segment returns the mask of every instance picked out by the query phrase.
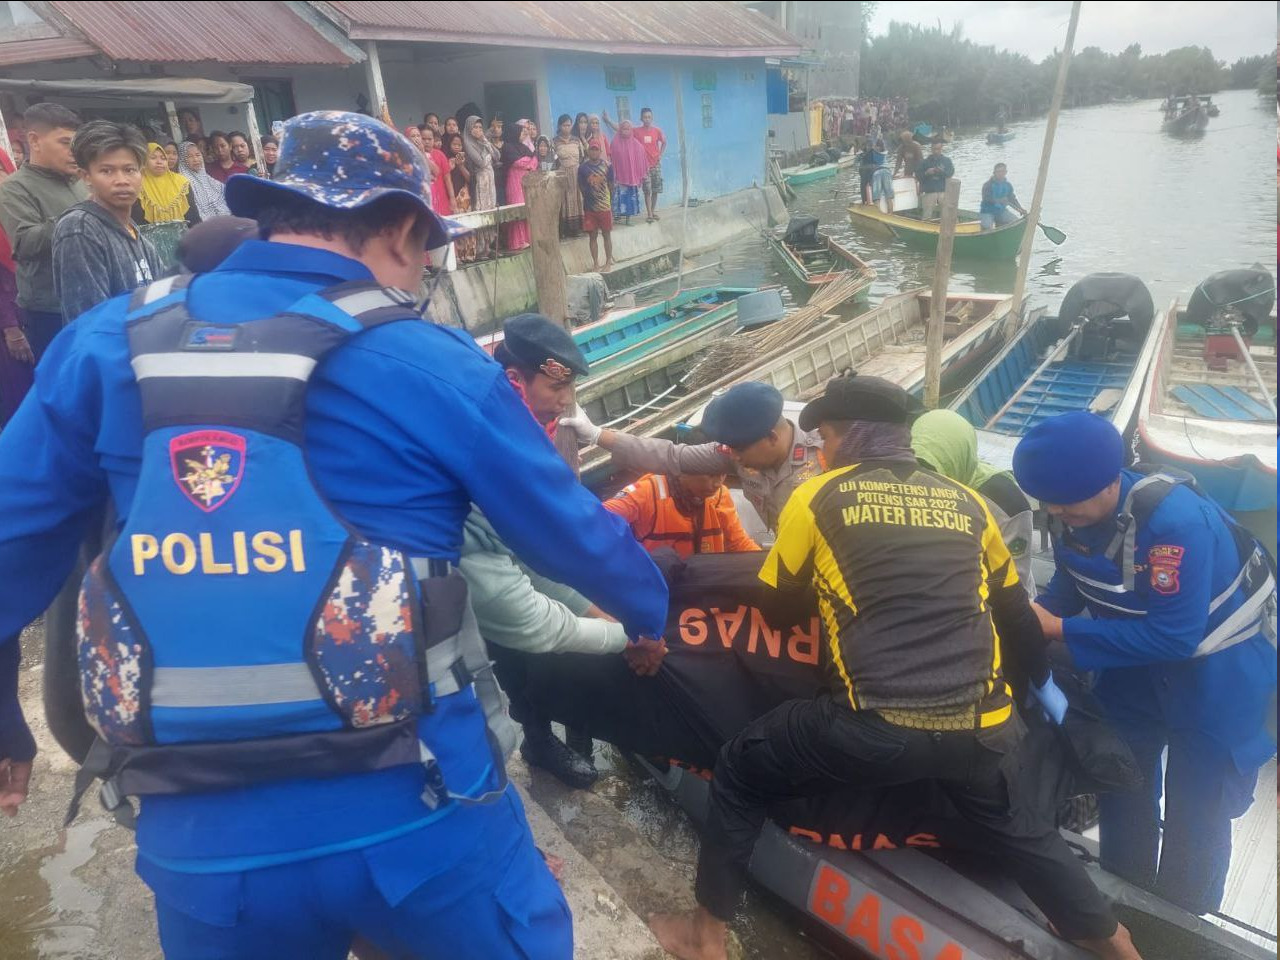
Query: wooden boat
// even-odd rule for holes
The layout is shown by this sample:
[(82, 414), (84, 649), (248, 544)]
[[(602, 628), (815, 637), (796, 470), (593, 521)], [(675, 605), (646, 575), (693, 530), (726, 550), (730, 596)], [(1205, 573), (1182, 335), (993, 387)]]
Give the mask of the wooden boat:
[[(1276, 315), (1273, 309), (1257, 323), (1255, 332), (1240, 331), (1251, 367), (1227, 323), (1205, 324), (1188, 315), (1187, 307), (1175, 299), (1155, 331), (1157, 345), (1138, 409), (1137, 436), (1142, 459), (1171, 465), (1191, 473), (1205, 492), (1225, 508), (1237, 514), (1270, 512), (1265, 542), (1273, 542), (1277, 496), (1277, 422), (1274, 403), (1277, 387)], [(1267, 292), (1274, 304), (1274, 288)]]
[[(923, 394), (925, 357), (924, 334), (930, 309), (931, 291), (921, 289), (891, 297), (878, 307), (851, 320), (831, 319), (815, 326), (798, 347), (794, 341), (738, 367), (695, 390), (676, 385), (664, 397), (614, 421), (612, 426), (640, 436), (673, 436), (676, 426), (696, 414), (715, 394), (738, 382), (753, 380), (771, 383), (790, 400), (805, 400), (821, 392), (828, 380), (847, 370), (887, 378), (914, 393)], [(949, 294), (942, 365), (944, 393), (960, 389), (999, 347), (1012, 330), (1011, 299), (999, 294)], [(597, 448), (584, 452), (582, 466), (584, 482), (599, 483), (610, 476), (608, 453)]]
[(1207, 126), (1210, 115), (1206, 104), (1198, 96), (1176, 97), (1167, 104), (1161, 129), (1173, 135), (1192, 136), (1202, 133)]
[[(1026, 227), (1026, 218), (1020, 218), (1014, 223), (987, 231), (982, 231), (977, 212), (961, 210), (955, 236), (953, 255), (962, 258), (1001, 260), (1015, 258), (1020, 248)], [(940, 227), (938, 221), (922, 221), (916, 217), (901, 212), (887, 213), (872, 204), (855, 204), (848, 207), (851, 221), (856, 225), (869, 227), (883, 234), (887, 232), (894, 239), (909, 247), (931, 254), (936, 252)]]
[[(593, 421), (604, 423), (650, 401), (677, 382), (700, 352), (741, 326), (739, 299), (754, 291), (744, 288), (713, 288), (683, 293), (676, 298), (642, 308), (638, 312), (644, 315), (660, 313), (670, 318), (670, 322), (655, 326), (644, 326), (623, 345), (598, 361), (591, 361), (591, 374), (577, 384), (577, 402)], [(611, 321), (608, 317), (602, 323), (632, 322), (625, 314)], [(579, 340), (582, 330), (573, 335)]]
[(986, 140), (988, 144), (1002, 144), (1011, 140), (1017, 135), (1011, 131), (1000, 132), (998, 131), (989, 131), (986, 136)]
[(1068, 293), (1057, 316), (1041, 313), (1019, 328), (1015, 336), (949, 405), (977, 428), (981, 459), (1004, 470), (1011, 467), (1014, 448), (1028, 430), (1048, 418), (1072, 411), (1091, 410), (1108, 417), (1123, 435), (1130, 428), (1155, 347), (1156, 314), (1147, 288), (1136, 278), (1121, 274), (1095, 274), (1079, 282)]
[(787, 184), (792, 186), (809, 183), (836, 176), (841, 167), (840, 163), (829, 163), (816, 166), (793, 166), (782, 170), (784, 180)]
[[(687, 290), (672, 298), (641, 306), (610, 311), (598, 321), (576, 328), (572, 336), (594, 371), (601, 371), (628, 361), (681, 337), (692, 329), (701, 329), (714, 321), (736, 317), (736, 298), (755, 288), (721, 287), (706, 287)], [(477, 339), (481, 347), (491, 354), (504, 337), (500, 331)]]
[(825, 284), (850, 271), (855, 271), (864, 278), (865, 282), (861, 295), (865, 295), (875, 277), (875, 270), (858, 257), (854, 252), (825, 233), (814, 230), (811, 234), (799, 235), (789, 226), (784, 236), (766, 232), (765, 238), (769, 245), (798, 279), (807, 285), (814, 286)]

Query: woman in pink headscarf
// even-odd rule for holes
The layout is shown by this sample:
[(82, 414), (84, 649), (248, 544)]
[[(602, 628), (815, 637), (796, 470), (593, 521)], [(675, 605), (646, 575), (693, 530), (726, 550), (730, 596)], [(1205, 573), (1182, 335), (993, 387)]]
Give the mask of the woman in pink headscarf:
[[(506, 140), (502, 149), (504, 165), (507, 171), (506, 190), (506, 204), (524, 204), (523, 180), (526, 174), (537, 169), (538, 164), (535, 149), (536, 127), (531, 121), (523, 119), (516, 123), (516, 135)], [(506, 246), (509, 251), (516, 251), (530, 247), (530, 230), (527, 220), (519, 220), (506, 224)]]
[(640, 209), (640, 188), (648, 171), (648, 157), (640, 140), (634, 136), (633, 127), (630, 121), (624, 120), (619, 123), (617, 133), (610, 147), (610, 157), (614, 172), (615, 183), (613, 201), (613, 215), (624, 219), (624, 223), (629, 224), (630, 217), (639, 215)]

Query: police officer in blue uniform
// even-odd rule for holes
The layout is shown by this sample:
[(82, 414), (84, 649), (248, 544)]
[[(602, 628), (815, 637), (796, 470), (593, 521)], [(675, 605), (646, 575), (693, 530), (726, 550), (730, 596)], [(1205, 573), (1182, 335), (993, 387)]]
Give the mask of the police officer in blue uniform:
[(99, 775), (104, 805), (126, 820), (137, 796), (137, 870), (155, 893), (161, 941), (167, 958), (343, 958), (357, 935), (399, 958), (570, 958), (572, 922), (562, 895), (534, 846), (518, 796), (506, 783), (502, 756), (514, 743), (456, 570), (463, 521), (474, 501), (507, 543), (541, 574), (572, 586), (622, 620), (632, 638), (658, 634), (666, 617), (666, 591), (661, 576), (626, 528), (579, 485), (496, 365), (463, 332), (423, 322), (412, 306), (425, 250), (448, 242), (447, 225), (429, 210), (421, 155), (398, 133), (366, 116), (323, 111), (287, 123), (275, 180), (238, 176), (227, 184), (231, 210), (257, 219), (264, 239), (247, 241), (210, 273), (166, 280), (88, 311), (58, 336), (37, 371), (36, 386), (0, 438), (0, 574), (8, 595), (0, 615), (0, 757), (0, 801), (16, 811), (34, 750), (16, 701), (16, 634), (48, 604), (72, 565), (89, 513), (109, 499), (122, 519), (82, 586), (79, 657), (85, 713), (98, 735), (77, 786)]
[[(1277, 672), (1274, 626), (1275, 584), (1271, 560), (1262, 547), (1218, 506), (1177, 476), (1124, 469), (1123, 440), (1108, 420), (1079, 411), (1048, 420), (1029, 431), (1016, 449), (1013, 466), (1020, 487), (1045, 505), (1051, 519), (1056, 573), (1037, 606), (1047, 637), (1063, 641), (1078, 669), (1098, 672), (1096, 691), (1140, 764), (1149, 788), (1145, 792), (1100, 796), (1102, 866), (1199, 915), (1219, 908), (1231, 854), (1231, 821), (1248, 810), (1260, 768), (1275, 752), (1274, 728), (1267, 719), (1274, 712)], [(1159, 807), (1164, 794), (1163, 843)]]

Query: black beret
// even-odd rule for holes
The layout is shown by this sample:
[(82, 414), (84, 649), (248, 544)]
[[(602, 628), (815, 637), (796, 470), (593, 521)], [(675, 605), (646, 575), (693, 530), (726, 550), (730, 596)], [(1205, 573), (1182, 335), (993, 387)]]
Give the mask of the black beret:
[(806, 405), (799, 418), (800, 427), (809, 432), (825, 421), (849, 421), (858, 420), (907, 424), (923, 411), (922, 404), (899, 386), (885, 379), (853, 373), (829, 380), (824, 394)]
[(748, 446), (764, 438), (777, 424), (782, 415), (784, 397), (774, 386), (760, 382), (743, 382), (735, 385), (711, 402), (702, 416), (701, 431), (713, 441), (731, 447), (740, 448)]
[(557, 381), (567, 380), (570, 375), (587, 376), (589, 367), (583, 352), (566, 329), (540, 314), (529, 313), (515, 316), (505, 322), (503, 340), (494, 356), (503, 364), (514, 363), (527, 369), (539, 371)]

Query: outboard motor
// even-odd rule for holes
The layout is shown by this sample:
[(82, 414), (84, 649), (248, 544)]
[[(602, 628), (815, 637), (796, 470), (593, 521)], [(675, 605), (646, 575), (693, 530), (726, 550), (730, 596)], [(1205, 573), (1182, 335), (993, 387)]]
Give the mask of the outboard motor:
[(1066, 337), (1078, 324), (1081, 329), (1071, 348), (1072, 355), (1085, 360), (1103, 359), (1114, 350), (1117, 343), (1139, 344), (1145, 339), (1155, 316), (1154, 302), (1149, 291), (1140, 279), (1132, 275), (1108, 272), (1089, 275), (1071, 287), (1064, 299), (1058, 314), (1055, 335), (1059, 338)]
[(797, 216), (790, 219), (783, 239), (786, 244), (800, 246), (809, 246), (814, 245), (818, 242), (817, 231), (819, 218), (811, 216)]
[(1276, 285), (1271, 273), (1259, 264), (1251, 268), (1227, 270), (1213, 274), (1197, 286), (1188, 303), (1185, 313), (1185, 321), (1203, 326), (1208, 334), (1228, 331), (1231, 324), (1238, 324), (1242, 336), (1249, 337), (1256, 333), (1261, 323), (1267, 319), (1276, 302)]

